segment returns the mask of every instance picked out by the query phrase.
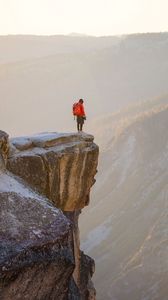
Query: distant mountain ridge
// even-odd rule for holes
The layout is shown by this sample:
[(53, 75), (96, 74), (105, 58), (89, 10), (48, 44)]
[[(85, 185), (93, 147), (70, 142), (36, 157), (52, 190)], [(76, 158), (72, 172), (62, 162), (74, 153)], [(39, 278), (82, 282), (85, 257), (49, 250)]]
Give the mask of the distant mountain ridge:
[(7, 63), (27, 60), (51, 56), (59, 54), (83, 53), (92, 51), (96, 50), (100, 50), (111, 46), (121, 40), (117, 37), (100, 38), (84, 35), (80, 35), (73, 33), (69, 35), (38, 36), (32, 35), (18, 35), (0, 36), (0, 43), (1, 47), (0, 52), (0, 63)]
[[(168, 98), (166, 96), (156, 100), (142, 103), (121, 111), (118, 115), (114, 115), (114, 119), (120, 123), (110, 133), (110, 123), (112, 124), (112, 117), (102, 121), (102, 128), (105, 123), (104, 133), (109, 122), (108, 141), (100, 156), (99, 171), (97, 177), (97, 183), (92, 196), (91, 206), (89, 210), (85, 212), (85, 223), (82, 219), (80, 228), (83, 239), (83, 249), (96, 259), (96, 268), (95, 285), (97, 286), (98, 294), (97, 299), (118, 300), (166, 300), (168, 293), (167, 283), (168, 277), (167, 250), (168, 242), (167, 217), (168, 201), (167, 203), (168, 191), (168, 185), (167, 181), (168, 175)], [(127, 122), (122, 122), (122, 118), (128, 118)], [(122, 130), (117, 134), (122, 123), (123, 125)]]
[(125, 130), (134, 123), (142, 120), (151, 115), (156, 114), (167, 108), (168, 102), (168, 94), (156, 97), (156, 98), (144, 101), (141, 101), (134, 104), (131, 104), (124, 108), (114, 113), (108, 114), (97, 118), (90, 122), (89, 126), (96, 137), (97, 142), (100, 146), (101, 152), (105, 151), (110, 146), (112, 141), (114, 142)]
[[(162, 33), (158, 34), (140, 34), (127, 36), (107, 37), (91, 37), (49, 36), (42, 37), (38, 36), (0, 36), (0, 103), (3, 108), (3, 114), (1, 120), (1, 128), (7, 131), (12, 135), (23, 135), (46, 130), (70, 131), (76, 128), (71, 113), (71, 109), (73, 102), (80, 98), (84, 98), (87, 115), (87, 120), (121, 109), (130, 103), (151, 98), (168, 93), (167, 81), (168, 75), (168, 33)], [(86, 126), (84, 130), (91, 131)], [(7, 122), (7, 115), (11, 122)], [(20, 120), (17, 116), (19, 111)], [(21, 127), (19, 123), (23, 123)]]

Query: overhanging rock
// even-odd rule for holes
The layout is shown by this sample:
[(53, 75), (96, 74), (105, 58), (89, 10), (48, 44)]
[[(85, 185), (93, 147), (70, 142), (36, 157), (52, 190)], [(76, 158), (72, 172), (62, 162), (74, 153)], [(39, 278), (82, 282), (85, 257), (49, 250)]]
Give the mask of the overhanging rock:
[(60, 208), (64, 211), (72, 211), (84, 208), (89, 202), (90, 189), (94, 182), (94, 178), (97, 169), (98, 151), (97, 145), (93, 143), (93, 136), (84, 133), (78, 134), (69, 134), (48, 133), (30, 137), (28, 137), (11, 139), (11, 143), (15, 148), (8, 159), (7, 168), (13, 173), (21, 177), (32, 187), (52, 201), (55, 206)]
[(95, 181), (94, 177), (97, 171), (98, 155), (98, 147), (93, 142), (93, 136), (84, 133), (74, 134), (45, 133), (28, 137), (9, 139), (6, 133), (0, 131), (0, 300), (20, 300), (29, 299), (34, 300), (71, 299), (86, 300), (95, 299), (95, 290), (91, 281), (94, 267), (94, 261), (87, 257), (81, 252), (78, 224), (78, 218), (81, 211), (89, 202), (90, 190)]

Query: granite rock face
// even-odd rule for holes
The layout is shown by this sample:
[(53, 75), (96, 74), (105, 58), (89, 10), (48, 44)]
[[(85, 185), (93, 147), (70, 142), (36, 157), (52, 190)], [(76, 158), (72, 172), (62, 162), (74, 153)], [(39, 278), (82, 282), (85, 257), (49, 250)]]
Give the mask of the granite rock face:
[(8, 140), (8, 135), (0, 131), (0, 300), (16, 299), (61, 299), (95, 299), (95, 291), (91, 281), (93, 270), (90, 266), (90, 260), (80, 250), (80, 242), (78, 224), (78, 217), (82, 208), (89, 203), (89, 197), (90, 189), (93, 184), (97, 168), (98, 148), (93, 142), (93, 137), (85, 134), (67, 134), (47, 133), (36, 136)]
[(7, 166), (10, 171), (24, 179), (31, 187), (36, 189), (40, 193), (44, 195), (55, 204), (54, 205), (60, 208), (64, 211), (72, 211), (84, 208), (89, 202), (89, 195), (91, 186), (94, 184), (94, 177), (96, 173), (97, 165), (98, 147), (93, 142), (93, 136), (84, 134), (61, 134), (54, 133), (50, 134), (42, 134), (37, 136), (11, 139), (12, 144), (16, 150), (10, 155)]

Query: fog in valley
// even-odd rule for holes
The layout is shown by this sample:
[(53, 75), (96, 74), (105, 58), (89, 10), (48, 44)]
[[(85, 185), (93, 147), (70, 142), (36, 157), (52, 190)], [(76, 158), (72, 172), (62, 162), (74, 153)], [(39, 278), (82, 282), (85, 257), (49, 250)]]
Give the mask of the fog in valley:
[(97, 299), (137, 300), (148, 299), (166, 300), (168, 293), (167, 283), (168, 275), (167, 254), (168, 239), (167, 220), (167, 208), (168, 186), (167, 182), (168, 146), (167, 126), (168, 122), (168, 95), (163, 97), (134, 105), (120, 112), (96, 121), (92, 126), (98, 128), (97, 139), (102, 147), (99, 159), (99, 170), (96, 184), (93, 191), (91, 204), (81, 216), (81, 222), (80, 226), (83, 241), (82, 248), (96, 260), (96, 267), (95, 284), (98, 294)]
[[(167, 63), (168, 41), (168, 33), (163, 34), (147, 34), (116, 37), (88, 37), (60, 36), (46, 37), (24, 36), (8, 36), (0, 37), (0, 101), (2, 114), (1, 117), (1, 128), (5, 130), (14, 136), (40, 132), (48, 130), (55, 131), (59, 130), (70, 131), (74, 130), (74, 123), (71, 114), (71, 109), (73, 102), (80, 98), (84, 98), (88, 122), (99, 116), (113, 112), (133, 102), (149, 99), (167, 93), (167, 78), (168, 72)], [(85, 129), (89, 132), (89, 126)]]
[(168, 75), (168, 33), (149, 34), (118, 35), (113, 37), (69, 36), (6, 36), (0, 37), (0, 83), (1, 129), (13, 136), (24, 135), (47, 131), (76, 131), (76, 124), (72, 115), (72, 104), (80, 98), (84, 98), (87, 117), (84, 131), (93, 134), (96, 142), (100, 147), (99, 165), (96, 184), (92, 189), (90, 206), (82, 212), (80, 226), (82, 242), (81, 246), (84, 251), (96, 260), (96, 271), (94, 279), (98, 300), (167, 300), (168, 290), (167, 284), (168, 278), (168, 231), (167, 227), (168, 191), (168, 89), (167, 81)]

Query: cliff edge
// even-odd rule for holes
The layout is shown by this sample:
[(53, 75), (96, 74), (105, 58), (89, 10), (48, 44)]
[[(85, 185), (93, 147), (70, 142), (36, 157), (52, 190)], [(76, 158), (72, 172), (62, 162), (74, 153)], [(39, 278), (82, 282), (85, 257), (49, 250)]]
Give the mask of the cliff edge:
[(94, 177), (97, 171), (98, 155), (98, 148), (93, 141), (93, 136), (86, 134), (69, 134), (47, 133), (28, 137), (8, 139), (8, 135), (1, 131), (0, 136), (0, 299), (8, 300), (29, 299), (33, 300), (50, 299), (95, 299), (95, 290), (91, 281), (94, 270), (94, 261), (80, 250), (80, 242), (78, 224), (78, 218), (82, 208), (89, 204), (89, 198), (90, 190), (95, 181)]

